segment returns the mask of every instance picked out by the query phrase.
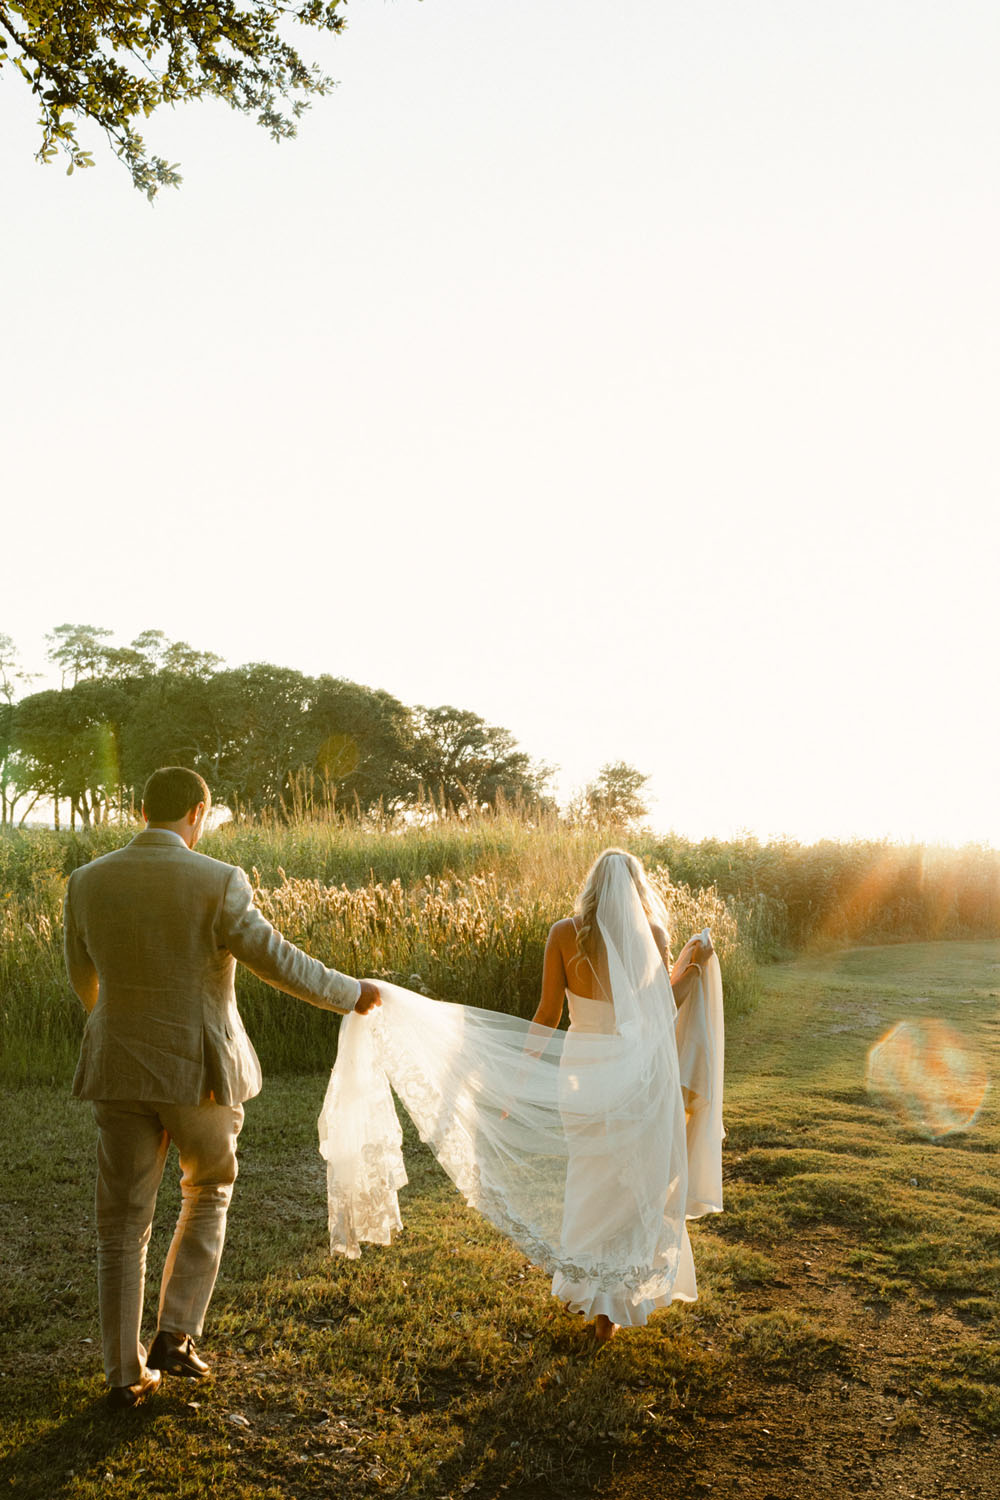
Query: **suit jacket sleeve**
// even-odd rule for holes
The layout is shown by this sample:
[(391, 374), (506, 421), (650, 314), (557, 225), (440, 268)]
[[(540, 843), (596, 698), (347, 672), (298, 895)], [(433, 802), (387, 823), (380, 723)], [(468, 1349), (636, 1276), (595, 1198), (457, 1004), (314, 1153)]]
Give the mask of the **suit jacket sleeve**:
[(235, 866), (226, 887), (222, 913), (222, 941), (235, 958), (267, 983), (282, 991), (322, 1008), (344, 1013), (352, 1010), (361, 992), (360, 981), (327, 967), (282, 937), (254, 904), (250, 880), (242, 869)]
[(64, 904), (64, 956), (71, 985), (86, 1010), (90, 1013), (96, 1005), (98, 998), (98, 977), (96, 969), (75, 921), (71, 896), (73, 880), (71, 875), (67, 888)]

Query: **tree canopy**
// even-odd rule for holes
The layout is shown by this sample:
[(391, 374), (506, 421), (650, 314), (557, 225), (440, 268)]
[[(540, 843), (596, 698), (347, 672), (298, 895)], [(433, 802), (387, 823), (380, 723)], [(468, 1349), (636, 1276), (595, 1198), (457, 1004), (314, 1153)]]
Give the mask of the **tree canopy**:
[(599, 825), (627, 825), (639, 822), (648, 814), (648, 808), (643, 798), (643, 791), (650, 778), (626, 762), (618, 761), (602, 765), (596, 779), (586, 787), (583, 796), (585, 812), (589, 820)]
[(40, 794), (37, 790), (33, 796), (26, 779), (25, 767), (14, 737), (14, 701), (18, 684), (25, 684), (30, 681), (30, 676), (23, 668), (16, 645), (10, 636), (0, 633), (0, 827), (14, 820), (16, 807), (23, 798), (32, 797), (23, 812), (27, 813)]
[(96, 124), (131, 174), (135, 186), (152, 200), (161, 186), (180, 184), (177, 166), (150, 152), (136, 127), (162, 106), (207, 97), (219, 98), (235, 110), (252, 116), (276, 141), (292, 136), (311, 95), (327, 93), (332, 82), (302, 58), (281, 28), (296, 25), (338, 33), (346, 23), (337, 0), (301, 0), (297, 3), (240, 5), (228, 0), (166, 0), (149, 4), (104, 0), (98, 5), (79, 0), (0, 0), (0, 66), (17, 72), (39, 102), (41, 142), (36, 158), (49, 163), (62, 152), (68, 157), (68, 172), (94, 165), (91, 151), (81, 148), (76, 129), (81, 120)]
[(458, 811), (493, 806), (502, 798), (538, 804), (550, 769), (533, 762), (508, 730), (488, 724), (474, 713), (449, 706), (409, 708), (389, 693), (329, 675), (316, 677), (261, 661), (227, 669), (215, 655), (146, 630), (127, 646), (114, 646), (109, 629), (87, 624), (63, 624), (47, 635), (49, 661), (60, 671), (62, 686), (15, 698), (15, 684), (27, 682), (10, 636), (0, 636), (0, 822), (13, 823), (16, 807), (43, 799), (69, 803), (71, 820), (88, 826), (138, 804), (146, 777), (160, 764), (185, 764), (203, 773), (217, 799), (238, 814), (269, 812), (283, 818), (322, 805), (362, 814), (378, 808), (389, 815), (426, 799)]
[(473, 713), (446, 705), (436, 708), (419, 707), (414, 713), (416, 736), (412, 762), (422, 784), (457, 810), (482, 808), (496, 803), (499, 796), (513, 801), (526, 795), (533, 801), (538, 800), (551, 769), (543, 765), (534, 766), (508, 730), (487, 724)]
[(57, 806), (60, 799), (69, 799), (74, 817), (79, 815), (84, 824), (104, 821), (110, 809), (121, 801), (119, 742), (128, 707), (127, 693), (110, 681), (94, 679), (77, 683), (70, 689), (42, 691), (23, 699), (14, 707), (13, 740), (22, 759), (22, 779), (32, 788), (51, 797)]

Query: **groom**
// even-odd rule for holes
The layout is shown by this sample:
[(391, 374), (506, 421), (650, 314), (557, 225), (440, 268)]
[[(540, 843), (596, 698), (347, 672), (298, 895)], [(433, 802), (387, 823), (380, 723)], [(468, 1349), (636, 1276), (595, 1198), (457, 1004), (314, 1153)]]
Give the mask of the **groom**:
[[(99, 1306), (109, 1405), (115, 1410), (135, 1406), (158, 1389), (161, 1371), (201, 1379), (209, 1368), (195, 1350), (221, 1259), (228, 1207), (237, 1173), (236, 1142), (244, 1119), (243, 1102), (261, 1089), (260, 1065), (237, 1010), (233, 979), (237, 960), (274, 987), (326, 1010), (366, 1013), (381, 1000), (376, 985), (329, 969), (282, 938), (254, 905), (251, 885), (243, 870), (194, 852), (212, 800), (202, 776), (184, 767), (156, 770), (144, 788), (142, 810), (147, 827), (126, 846), (72, 872), (65, 900), (65, 954), (71, 984), (89, 1014), (72, 1092), (94, 1102), (98, 1131), (97, 1221)], [(162, 1276), (157, 1333), (147, 1356), (140, 1339), (145, 1263), (156, 1197), (171, 1139), (180, 1155), (182, 1205)]]

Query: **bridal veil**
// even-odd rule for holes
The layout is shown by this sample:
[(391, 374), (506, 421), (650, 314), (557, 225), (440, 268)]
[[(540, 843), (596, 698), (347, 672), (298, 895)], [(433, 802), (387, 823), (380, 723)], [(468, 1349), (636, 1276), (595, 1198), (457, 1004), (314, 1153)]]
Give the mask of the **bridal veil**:
[(624, 859), (611, 858), (598, 904), (597, 923), (608, 965), (600, 971), (614, 1011), (613, 1032), (554, 1031), (509, 1015), (432, 999), (380, 981), (382, 1005), (365, 1016), (349, 1015), (341, 1024), (337, 1057), (319, 1121), (320, 1149), (327, 1162), (330, 1250), (356, 1258), (362, 1241), (386, 1245), (401, 1224), (397, 1191), (407, 1181), (393, 1090), (463, 1198), (551, 1275), (555, 1294), (588, 1317), (604, 1310), (617, 1323), (643, 1322), (651, 1309), (675, 1298), (694, 1300), (696, 1285), (685, 1219), (721, 1210), (723, 1020), (721, 974), (714, 952), (696, 972), (679, 1014), (647, 917)]

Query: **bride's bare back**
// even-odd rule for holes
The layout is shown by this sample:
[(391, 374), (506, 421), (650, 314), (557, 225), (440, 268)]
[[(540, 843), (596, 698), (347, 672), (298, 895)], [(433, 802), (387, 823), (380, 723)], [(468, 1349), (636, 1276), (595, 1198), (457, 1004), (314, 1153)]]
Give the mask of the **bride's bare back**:
[[(559, 1025), (562, 1017), (566, 990), (585, 999), (609, 1001), (609, 987), (607, 976), (600, 971), (607, 966), (603, 962), (603, 943), (598, 933), (594, 933), (596, 950), (593, 961), (580, 954), (578, 943), (579, 918), (567, 917), (554, 923), (548, 935), (544, 960), (541, 998), (533, 1019), (535, 1023), (555, 1028)], [(659, 924), (651, 923), (650, 929), (665, 966), (670, 969), (669, 948), (667, 934)], [(682, 954), (687, 968), (686, 956), (690, 948), (689, 943)], [(680, 959), (674, 969), (679, 972)]]

